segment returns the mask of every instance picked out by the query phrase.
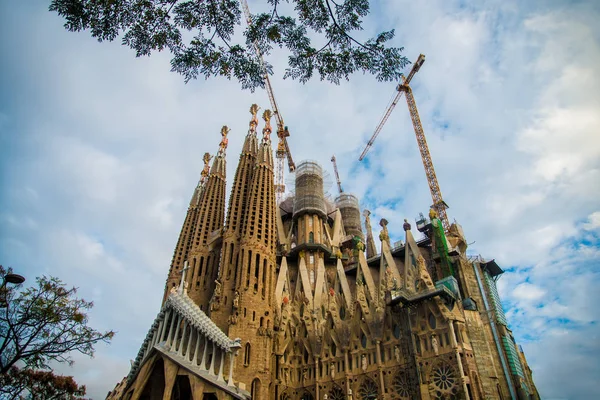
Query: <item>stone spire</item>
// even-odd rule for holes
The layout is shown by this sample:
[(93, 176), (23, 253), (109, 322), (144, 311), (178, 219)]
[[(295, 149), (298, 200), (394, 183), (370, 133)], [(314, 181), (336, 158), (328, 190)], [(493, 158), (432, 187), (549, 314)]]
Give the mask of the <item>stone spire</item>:
[(190, 296), (203, 310), (207, 311), (209, 298), (215, 286), (215, 281), (217, 277), (221, 235), (224, 223), (226, 188), (226, 150), (228, 142), (227, 136), (229, 132), (228, 126), (223, 126), (221, 130), (222, 137), (217, 154), (214, 159), (199, 202), (197, 221), (192, 239), (191, 248), (188, 256), (190, 267), (186, 281)]
[(373, 237), (372, 229), (370, 221), (370, 216), (371, 212), (366, 209), (362, 212), (365, 218), (365, 225), (367, 237), (366, 239), (367, 243), (367, 251), (366, 258), (368, 259), (377, 255), (377, 253)]
[[(273, 154), (269, 135), (271, 131), (270, 122), (271, 113), (268, 109), (262, 114), (265, 121), (262, 141), (259, 148), (248, 199), (248, 206), (240, 242), (240, 254), (235, 284), (234, 298), (232, 302), (232, 319), (229, 326), (229, 337), (244, 337), (243, 346), (256, 346), (260, 343), (270, 343), (272, 335), (273, 319), (272, 311), (274, 294), (276, 263), (276, 211)], [(257, 378), (262, 382), (268, 382), (271, 374), (271, 358), (260, 355), (252, 359), (252, 368), (243, 368), (244, 357), (237, 357), (235, 369), (241, 382), (252, 382)], [(263, 384), (260, 394), (255, 394), (256, 398), (268, 398), (268, 386)]]
[(180, 272), (182, 267), (187, 260), (192, 243), (198, 220), (198, 208), (206, 183), (207, 178), (210, 170), (209, 163), (212, 158), (209, 153), (205, 153), (203, 159), (204, 163), (204, 167), (201, 173), (201, 177), (195, 189), (191, 199), (189, 205), (183, 225), (174, 252), (165, 288), (163, 303), (166, 299), (171, 288), (175, 287), (179, 279)]
[(247, 218), (250, 191), (252, 186), (252, 177), (256, 163), (258, 148), (257, 130), (258, 122), (257, 114), (259, 107), (254, 103), (250, 108), (251, 118), (248, 131), (240, 156), (234, 179), (228, 206), (228, 211), (221, 256), (221, 264), (219, 276), (219, 280), (223, 287), (223, 298), (212, 303), (211, 319), (226, 333), (232, 310), (232, 305), (236, 291), (235, 282), (237, 277), (241, 272), (239, 259), (240, 247), (240, 240), (244, 223)]

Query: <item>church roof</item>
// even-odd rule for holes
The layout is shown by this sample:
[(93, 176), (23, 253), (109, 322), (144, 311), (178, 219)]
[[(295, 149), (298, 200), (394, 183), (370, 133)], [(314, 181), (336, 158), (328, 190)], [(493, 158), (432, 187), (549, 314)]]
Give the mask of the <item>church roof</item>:
[(164, 308), (171, 306), (191, 324), (205, 335), (218, 346), (227, 351), (232, 347), (239, 347), (239, 343), (231, 339), (204, 313), (187, 295), (174, 291), (170, 294), (165, 304)]

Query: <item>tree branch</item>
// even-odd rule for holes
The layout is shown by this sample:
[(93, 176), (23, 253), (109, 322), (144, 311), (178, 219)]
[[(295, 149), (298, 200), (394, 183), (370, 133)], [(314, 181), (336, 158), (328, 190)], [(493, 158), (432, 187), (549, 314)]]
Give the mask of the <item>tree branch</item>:
[(346, 33), (346, 31), (340, 27), (334, 15), (330, 5), (330, 0), (325, 0), (329, 11), (329, 13), (333, 21), (335, 27), (337, 27), (342, 34), (361, 47), (371, 52), (376, 53), (377, 53), (377, 51), (366, 46), (354, 39), (353, 37)]

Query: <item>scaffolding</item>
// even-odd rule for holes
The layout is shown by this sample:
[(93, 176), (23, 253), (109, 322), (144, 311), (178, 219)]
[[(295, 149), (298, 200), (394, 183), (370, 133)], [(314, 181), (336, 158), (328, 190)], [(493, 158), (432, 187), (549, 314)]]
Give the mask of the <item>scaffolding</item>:
[(303, 161), (297, 167), (295, 173), (295, 187), (294, 210), (293, 216), (295, 217), (301, 214), (309, 212), (318, 214), (325, 218), (327, 211), (323, 187), (323, 168), (315, 161)]
[(342, 217), (344, 229), (347, 235), (357, 236), (364, 242), (364, 235), (362, 231), (360, 210), (358, 198), (352, 194), (342, 193), (335, 200), (336, 205), (340, 211)]

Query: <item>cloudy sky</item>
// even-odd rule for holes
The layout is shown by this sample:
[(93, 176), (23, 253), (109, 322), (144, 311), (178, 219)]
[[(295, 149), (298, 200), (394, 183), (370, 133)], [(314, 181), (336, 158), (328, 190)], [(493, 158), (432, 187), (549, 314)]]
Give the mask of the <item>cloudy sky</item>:
[[(511, 327), (528, 357), (540, 393), (544, 399), (599, 399), (600, 353), (600, 83), (600, 9), (599, 2), (523, 1), (389, 1), (376, 1), (365, 26), (365, 38), (378, 30), (396, 28), (395, 45), (403, 46), (410, 61), (423, 52), (428, 58), (412, 85), (450, 217), (461, 223), (470, 244), (469, 253), (495, 259), (506, 271), (499, 284)], [(65, 32), (60, 17), (47, 12), (48, 1), (33, 1), (0, 1), (0, 263), (26, 276), (30, 284), (39, 274), (52, 274), (79, 288), (81, 296), (95, 302), (90, 324), (97, 329), (118, 331), (111, 346), (99, 345), (94, 360), (76, 355), (74, 367), (59, 366), (61, 372), (75, 376), (94, 399), (101, 399), (125, 374), (159, 308), (170, 260), (192, 191), (199, 177), (204, 152), (216, 153), (222, 124), (231, 127), (227, 176), (232, 178), (253, 103), (269, 108), (266, 93), (241, 91), (239, 83), (221, 79), (184, 83), (182, 77), (170, 72), (168, 53), (136, 60), (132, 51), (115, 43), (98, 43), (88, 35)], [(316, 159), (331, 171), (330, 156), (335, 153), (345, 190), (360, 195), (362, 206), (372, 210), (375, 222), (385, 216), (395, 239), (401, 239), (403, 217), (411, 220), (427, 210), (431, 200), (405, 102), (399, 103), (364, 163), (356, 161), (394, 93), (394, 83), (377, 83), (373, 77), (358, 75), (338, 86), (315, 80), (305, 85), (282, 79), (285, 59), (279, 52), (271, 58), (276, 73), (273, 82), (279, 104), (292, 135), (289, 141), (295, 160)], [(250, 7), (258, 11), (262, 2), (253, 1)]]

